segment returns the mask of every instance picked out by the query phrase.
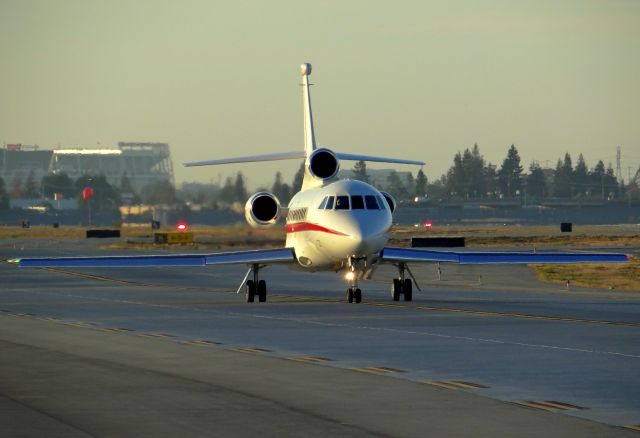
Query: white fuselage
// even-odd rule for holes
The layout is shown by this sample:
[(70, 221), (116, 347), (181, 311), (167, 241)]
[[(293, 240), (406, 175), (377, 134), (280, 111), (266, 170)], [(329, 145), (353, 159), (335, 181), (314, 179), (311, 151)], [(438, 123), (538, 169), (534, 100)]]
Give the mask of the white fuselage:
[(388, 241), (388, 232), (392, 224), (391, 212), (382, 194), (372, 186), (363, 182), (354, 180), (339, 180), (318, 188), (301, 191), (293, 197), (289, 204), (289, 210), (286, 222), (286, 246), (294, 248), (299, 268), (311, 270), (340, 270), (349, 266), (350, 260), (357, 260), (359, 267), (359, 275), (367, 277), (376, 263), (380, 252)]

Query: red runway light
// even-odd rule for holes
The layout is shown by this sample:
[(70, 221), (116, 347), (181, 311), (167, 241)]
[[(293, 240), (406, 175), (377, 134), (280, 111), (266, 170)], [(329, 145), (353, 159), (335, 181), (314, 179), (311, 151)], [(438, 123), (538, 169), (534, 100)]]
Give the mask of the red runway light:
[(179, 231), (187, 231), (188, 227), (188, 225), (184, 222), (180, 222), (176, 225), (176, 229)]

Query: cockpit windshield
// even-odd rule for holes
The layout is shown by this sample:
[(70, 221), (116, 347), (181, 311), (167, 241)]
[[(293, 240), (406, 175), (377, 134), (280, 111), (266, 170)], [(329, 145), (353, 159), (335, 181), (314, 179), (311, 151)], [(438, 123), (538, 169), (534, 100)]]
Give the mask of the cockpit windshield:
[(335, 209), (338, 210), (349, 210), (349, 197), (347, 196), (337, 196), (336, 198), (336, 202)]
[(371, 195), (359, 195), (345, 196), (325, 196), (318, 207), (321, 210), (365, 210), (384, 210), (383, 202), (379, 196)]

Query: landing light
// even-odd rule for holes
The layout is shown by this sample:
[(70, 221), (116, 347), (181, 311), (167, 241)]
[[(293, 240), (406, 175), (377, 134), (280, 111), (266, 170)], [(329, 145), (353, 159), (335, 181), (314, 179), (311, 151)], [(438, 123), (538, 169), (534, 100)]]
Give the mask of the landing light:
[(345, 279), (349, 281), (353, 280), (355, 277), (355, 273), (352, 271), (350, 271), (345, 274)]
[(176, 229), (179, 231), (186, 231), (188, 230), (188, 226), (187, 223), (183, 222), (180, 222), (176, 225)]

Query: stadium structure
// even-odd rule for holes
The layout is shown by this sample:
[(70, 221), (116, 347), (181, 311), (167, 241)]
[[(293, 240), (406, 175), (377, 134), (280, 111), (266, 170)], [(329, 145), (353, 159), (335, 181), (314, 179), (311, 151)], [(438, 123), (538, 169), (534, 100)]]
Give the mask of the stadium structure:
[(90, 149), (78, 148), (59, 148), (51, 150), (41, 149), (37, 146), (17, 144), (9, 144), (0, 150), (0, 175), (8, 186), (17, 181), (24, 181), (31, 175), (37, 181), (47, 174), (58, 174), (65, 173), (74, 180), (84, 175), (104, 175), (109, 183), (116, 186), (121, 184), (122, 179), (125, 174), (138, 194), (149, 183), (160, 181), (174, 182), (174, 177), (169, 145), (165, 143), (143, 142), (119, 142), (117, 148)]

